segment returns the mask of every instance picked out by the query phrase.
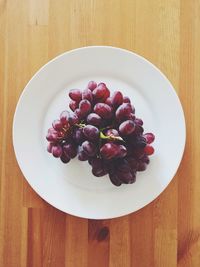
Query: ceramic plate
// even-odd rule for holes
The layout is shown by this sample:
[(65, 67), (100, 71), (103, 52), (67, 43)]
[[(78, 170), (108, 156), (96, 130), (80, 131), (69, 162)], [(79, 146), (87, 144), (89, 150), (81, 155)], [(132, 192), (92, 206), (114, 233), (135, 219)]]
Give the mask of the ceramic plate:
[[(167, 186), (175, 174), (180, 163), (184, 149), (185, 141), (185, 123), (183, 111), (178, 97), (170, 82), (160, 70), (144, 58), (132, 52), (118, 48), (96, 46), (76, 49), (65, 53), (52, 60), (45, 65), (34, 75), (25, 88), (18, 102), (13, 123), (13, 144), (18, 163), (25, 177), (33, 189), (45, 200), (53, 206), (67, 213), (86, 218), (101, 219), (117, 217), (133, 212), (143, 207), (155, 199)], [(45, 138), (47, 130), (50, 126), (52, 121), (57, 118), (62, 110), (68, 109), (68, 91), (73, 88), (85, 88), (89, 80), (101, 81), (105, 82), (111, 91), (120, 90), (126, 95), (130, 97), (136, 109), (136, 116), (143, 118), (145, 131), (155, 133), (156, 139), (154, 143), (155, 153), (152, 157), (148, 169), (144, 172), (138, 173), (136, 183), (117, 187), (111, 184), (107, 176), (98, 178), (91, 175), (91, 168), (87, 162), (81, 162), (76, 159), (65, 165), (61, 161), (54, 158), (46, 151), (47, 142)]]

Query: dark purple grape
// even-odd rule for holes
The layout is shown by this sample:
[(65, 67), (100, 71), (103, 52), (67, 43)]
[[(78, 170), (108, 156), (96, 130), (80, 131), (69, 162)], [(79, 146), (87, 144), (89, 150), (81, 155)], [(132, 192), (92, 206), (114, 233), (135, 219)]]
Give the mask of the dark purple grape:
[(82, 93), (81, 90), (77, 89), (71, 89), (69, 93), (69, 97), (73, 100), (78, 102), (81, 101), (82, 97)]
[(61, 146), (59, 145), (55, 145), (53, 146), (51, 151), (52, 151), (53, 156), (57, 158), (62, 156), (63, 151)]
[(87, 117), (87, 123), (91, 125), (98, 126), (100, 126), (102, 123), (102, 119), (98, 114), (94, 113), (90, 113)]
[(75, 124), (79, 123), (79, 119), (77, 115), (74, 113), (70, 113), (68, 117), (68, 121), (71, 126), (75, 125)]
[(79, 145), (82, 144), (85, 139), (85, 137), (83, 133), (83, 129), (81, 128), (77, 128), (75, 129), (74, 129), (72, 137), (74, 142)]
[(103, 168), (103, 160), (101, 158), (93, 157), (94, 158), (90, 158), (89, 161), (90, 165), (93, 167), (99, 168)]
[(84, 141), (82, 144), (82, 148), (85, 153), (89, 156), (91, 157), (95, 155), (97, 152), (97, 146), (93, 143), (88, 141)]
[(133, 133), (135, 129), (135, 125), (133, 121), (131, 120), (128, 120), (124, 121), (124, 122), (120, 124), (119, 129), (120, 133), (123, 135), (128, 135), (132, 133), (132, 131)]
[(70, 161), (70, 158), (66, 155), (63, 154), (60, 158), (62, 162), (66, 164), (67, 163)]
[(143, 134), (144, 130), (142, 126), (138, 125), (135, 125), (135, 129), (134, 132), (136, 135), (140, 135)]
[(84, 116), (88, 114), (91, 110), (91, 104), (88, 100), (84, 99), (85, 100), (80, 101), (79, 106), (79, 108), (81, 112)]
[(107, 174), (106, 170), (99, 168), (92, 168), (92, 172), (94, 176), (99, 177), (103, 176)]
[(142, 171), (146, 170), (147, 166), (147, 164), (141, 161), (140, 160), (138, 166), (137, 171)]
[(90, 163), (92, 167), (92, 173), (96, 176), (98, 177), (103, 176), (106, 174), (107, 174), (107, 172), (105, 168), (103, 160), (99, 158), (93, 158), (90, 162)]
[(63, 151), (64, 155), (68, 156), (70, 158), (75, 158), (77, 154), (77, 147), (75, 145), (71, 144), (65, 144), (63, 147)]
[(135, 120), (135, 124), (138, 125), (142, 126), (143, 125), (143, 121), (141, 119), (137, 118)]
[(143, 148), (133, 148), (132, 155), (137, 159), (141, 159), (144, 155), (145, 153)]
[(145, 154), (141, 159), (141, 161), (147, 164), (149, 164), (150, 160), (148, 156), (148, 155)]
[(92, 93), (90, 89), (86, 88), (87, 89), (83, 90), (82, 95), (82, 99), (85, 99), (88, 100), (91, 104), (93, 100), (93, 96)]
[(83, 132), (86, 138), (90, 141), (97, 141), (99, 138), (100, 134), (99, 129), (92, 125), (87, 125), (83, 128)]
[(118, 177), (116, 173), (109, 173), (109, 176), (110, 180), (112, 183), (113, 184), (116, 186), (120, 186), (122, 183)]
[(119, 170), (121, 172), (129, 172), (131, 169), (129, 163), (126, 159), (121, 159), (117, 161), (116, 164), (116, 170)]
[(97, 87), (97, 83), (93, 81), (91, 81), (88, 83), (88, 87), (87, 85), (88, 89), (90, 89), (92, 91)]
[(131, 103), (130, 98), (126, 96), (124, 96), (123, 99), (123, 103)]
[(81, 161), (86, 161), (90, 158), (89, 157), (83, 150), (80, 150), (78, 154), (78, 159)]
[(118, 148), (118, 152), (117, 156), (118, 158), (122, 158), (126, 156), (127, 154), (127, 150), (125, 146), (121, 145), (119, 145)]
[(127, 184), (131, 184), (135, 182), (135, 178), (136, 178), (134, 174), (133, 175), (130, 171), (128, 172), (119, 172), (118, 170), (117, 174), (118, 178), (124, 183)]
[(131, 169), (136, 170), (137, 170), (138, 166), (139, 162), (138, 164), (138, 160), (137, 160), (133, 157), (129, 157), (125, 160), (127, 160)]
[(115, 114), (116, 118), (119, 121), (123, 121), (121, 120), (127, 119), (131, 112), (132, 114), (133, 112), (133, 110), (131, 104), (127, 103), (124, 103), (118, 107)]
[(134, 148), (142, 148), (142, 149), (146, 147), (146, 139), (142, 136), (138, 135), (140, 136), (136, 136), (133, 140), (133, 142), (130, 141), (130, 142)]
[(119, 91), (115, 91), (112, 96), (111, 98), (111, 102), (114, 107), (116, 107), (120, 106), (123, 102), (123, 96), (121, 92)]
[(73, 111), (74, 111), (78, 108), (79, 104), (77, 101), (71, 100), (69, 104), (70, 109)]
[(146, 133), (143, 135), (146, 140), (147, 143), (150, 144), (155, 140), (155, 137), (153, 133)]
[(94, 107), (94, 112), (100, 116), (101, 118), (106, 119), (110, 119), (112, 116), (112, 108), (106, 104), (104, 103), (97, 103)]
[(59, 120), (54, 120), (52, 124), (53, 127), (56, 131), (60, 131), (63, 127), (62, 122)]
[(65, 110), (66, 111), (63, 111), (60, 115), (60, 120), (63, 126), (68, 126), (68, 118), (70, 113), (69, 112)]
[(107, 160), (114, 158), (118, 155), (119, 151), (119, 145), (112, 143), (107, 143), (105, 144), (101, 147), (100, 152), (102, 156), (105, 159), (109, 159)]

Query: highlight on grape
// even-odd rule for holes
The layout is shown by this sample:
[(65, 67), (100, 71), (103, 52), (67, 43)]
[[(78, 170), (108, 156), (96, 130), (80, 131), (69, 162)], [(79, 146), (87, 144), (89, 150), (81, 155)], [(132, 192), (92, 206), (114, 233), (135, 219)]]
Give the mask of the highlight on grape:
[(76, 89), (72, 89), (69, 93), (70, 101), (69, 106), (71, 112), (66, 110), (61, 113), (59, 119), (53, 121), (52, 126), (48, 131), (46, 138), (48, 142), (47, 151), (52, 154), (55, 158), (59, 158), (65, 164), (77, 156), (80, 161), (87, 161), (91, 166), (93, 175), (99, 177), (108, 174), (111, 182), (116, 186), (123, 184), (133, 184), (136, 180), (136, 173), (145, 170), (150, 161), (148, 157), (154, 153), (154, 149), (151, 144), (155, 138), (154, 133), (144, 133), (143, 123), (142, 119), (136, 117), (134, 108), (129, 97), (123, 95), (120, 91), (115, 91), (112, 95), (104, 82), (98, 84), (94, 81), (90, 81), (84, 90)]

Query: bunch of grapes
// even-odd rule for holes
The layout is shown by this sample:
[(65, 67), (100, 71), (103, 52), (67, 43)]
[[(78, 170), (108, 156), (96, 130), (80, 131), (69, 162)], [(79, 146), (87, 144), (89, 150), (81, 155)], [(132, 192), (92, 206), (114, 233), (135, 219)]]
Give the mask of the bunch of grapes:
[(90, 81), (85, 90), (74, 89), (70, 90), (69, 95), (71, 99), (69, 106), (72, 112), (64, 111), (60, 114), (60, 118), (52, 123), (52, 128), (49, 129), (46, 137), (48, 144), (47, 150), (55, 157), (59, 158), (63, 163), (67, 163), (78, 155), (79, 161), (88, 161), (92, 168), (93, 175), (100, 177), (108, 174), (111, 182), (115, 185), (128, 184), (135, 182), (137, 171), (144, 171), (149, 163), (149, 156), (154, 153), (154, 149), (151, 145), (155, 138), (152, 133), (144, 133), (143, 125), (143, 121), (135, 116), (135, 109), (130, 100), (127, 96), (123, 96), (120, 91), (116, 91), (111, 95), (105, 83), (98, 83)]

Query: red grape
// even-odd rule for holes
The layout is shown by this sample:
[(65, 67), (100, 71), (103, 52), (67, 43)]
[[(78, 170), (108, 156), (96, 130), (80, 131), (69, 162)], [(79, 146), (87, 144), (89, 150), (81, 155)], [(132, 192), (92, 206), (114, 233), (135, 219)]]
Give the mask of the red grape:
[(99, 129), (92, 125), (87, 125), (83, 128), (83, 132), (86, 138), (90, 141), (97, 141), (99, 138), (100, 134)]
[(146, 140), (147, 143), (150, 144), (155, 140), (155, 137), (153, 133), (146, 133), (143, 135)]
[(124, 103), (118, 107), (115, 114), (117, 120), (120, 121), (125, 119), (128, 118), (128, 117), (133, 110), (132, 111), (132, 106), (128, 103)]
[(127, 118), (134, 121), (136, 117), (135, 116), (133, 113), (130, 113)]
[(132, 133), (133, 131), (134, 133), (135, 127), (135, 126), (134, 122), (130, 120), (128, 120), (124, 121), (124, 122), (120, 124), (119, 129), (120, 133), (123, 135), (128, 135)]
[(112, 102), (111, 97), (109, 97), (105, 100), (105, 104), (106, 104), (112, 107)]
[(119, 91), (115, 91), (117, 92), (114, 92), (111, 98), (111, 102), (113, 106), (117, 107), (123, 103), (123, 96), (121, 92)]
[(72, 126), (78, 123), (79, 121), (79, 120), (78, 116), (74, 113), (70, 113), (68, 117), (68, 121), (71, 126)]
[(141, 119), (137, 118), (135, 120), (135, 124), (138, 125), (142, 126), (143, 125), (143, 121)]
[(110, 119), (112, 116), (112, 111), (111, 107), (104, 103), (97, 103), (94, 107), (94, 112), (104, 119)]
[(90, 89), (86, 88), (87, 89), (83, 90), (82, 95), (82, 99), (85, 99), (89, 101), (90, 102), (94, 101), (93, 100), (93, 96), (92, 93)]
[(107, 159), (111, 159), (117, 156), (119, 151), (119, 146), (113, 143), (107, 143), (105, 144), (101, 147), (100, 152), (103, 158)]
[(55, 145), (52, 143), (48, 143), (47, 148), (47, 150), (50, 154), (52, 151), (52, 147)]
[(76, 109), (74, 112), (77, 116), (78, 118), (82, 118), (83, 116), (83, 115), (80, 109)]
[(63, 111), (60, 115), (60, 120), (63, 126), (68, 126), (68, 122), (69, 112), (65, 110), (66, 111)]
[(60, 120), (54, 120), (52, 124), (53, 128), (58, 131), (62, 129), (63, 127), (63, 126)]
[(71, 100), (69, 104), (70, 109), (73, 111), (75, 111), (78, 107), (79, 103), (77, 101)]
[(90, 113), (87, 117), (87, 123), (95, 126), (100, 126), (102, 123), (102, 119), (98, 114), (94, 113)]
[(87, 85), (88, 89), (90, 89), (92, 91), (97, 87), (97, 83), (93, 81), (91, 81), (88, 83), (88, 87)]
[(55, 133), (48, 132), (46, 136), (47, 141), (52, 142), (56, 142), (58, 139), (58, 135), (55, 131)]
[(81, 100), (79, 104), (79, 108), (82, 114), (87, 115), (91, 110), (91, 104), (88, 100), (84, 99), (85, 100)]
[(93, 92), (92, 92), (95, 99), (97, 100), (104, 99), (104, 101), (110, 96), (110, 92), (104, 83), (100, 83), (94, 90)]
[(154, 152), (154, 148), (152, 146), (148, 145), (144, 148), (144, 152), (148, 155), (152, 155)]
[(60, 145), (55, 145), (53, 146), (51, 151), (52, 151), (53, 156), (57, 158), (62, 156), (62, 151), (63, 153), (62, 148)]
[(130, 98), (126, 96), (124, 96), (123, 99), (123, 103), (131, 103)]
[(82, 93), (81, 90), (77, 89), (71, 89), (69, 93), (69, 96), (72, 100), (80, 102), (78, 101), (81, 101), (82, 97)]

